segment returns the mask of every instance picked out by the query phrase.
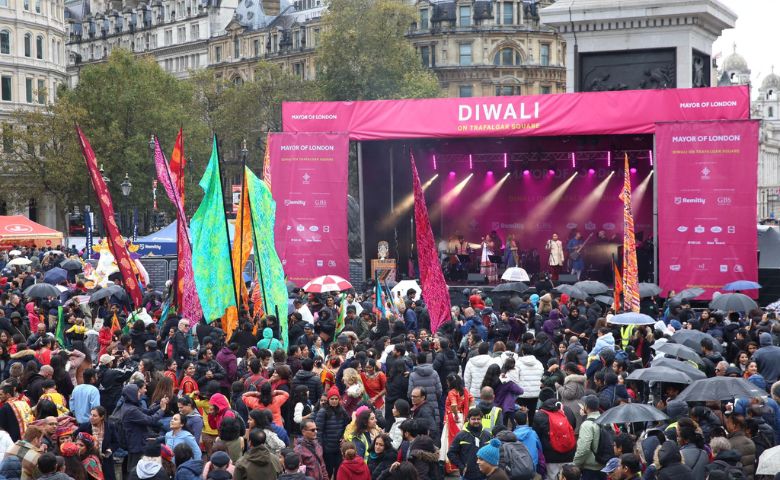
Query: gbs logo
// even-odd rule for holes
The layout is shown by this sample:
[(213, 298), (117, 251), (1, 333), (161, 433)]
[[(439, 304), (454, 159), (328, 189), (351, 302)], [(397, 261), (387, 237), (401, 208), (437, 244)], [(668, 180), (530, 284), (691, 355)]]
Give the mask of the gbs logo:
[(721, 197), (717, 197), (716, 202), (717, 200), (717, 205), (722, 206), (730, 206), (732, 203), (732, 198), (728, 196), (719, 196)]

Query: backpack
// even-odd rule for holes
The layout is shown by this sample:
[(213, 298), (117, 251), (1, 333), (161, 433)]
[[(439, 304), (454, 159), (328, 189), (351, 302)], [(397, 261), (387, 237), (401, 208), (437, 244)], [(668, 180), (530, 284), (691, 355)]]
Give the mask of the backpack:
[(124, 413), (124, 409), (120, 407), (113, 412), (107, 419), (106, 422), (111, 424), (116, 432), (117, 433), (118, 443), (121, 449), (126, 450), (128, 449), (127, 437), (123, 426), (122, 417)]
[(599, 430), (598, 444), (595, 452), (593, 452), (595, 457), (596, 462), (606, 466), (610, 459), (614, 457), (614, 452), (613, 448), (614, 440), (614, 432), (609, 425), (604, 425), (600, 426), (592, 419), (587, 419), (584, 421), (590, 421), (594, 423)]
[(534, 463), (530, 453), (525, 445), (521, 442), (509, 442), (502, 443), (499, 449), (499, 465), (507, 474), (510, 480), (532, 480), (535, 475)]
[(747, 478), (741, 466), (741, 463), (738, 463), (735, 467), (726, 462), (722, 460), (715, 460), (711, 465), (718, 465), (727, 475), (729, 480), (746, 480)]
[(561, 453), (568, 453), (576, 447), (576, 440), (574, 430), (563, 410), (563, 406), (556, 411), (539, 410), (548, 416), (549, 430), (549, 439), (551, 448), (556, 452)]

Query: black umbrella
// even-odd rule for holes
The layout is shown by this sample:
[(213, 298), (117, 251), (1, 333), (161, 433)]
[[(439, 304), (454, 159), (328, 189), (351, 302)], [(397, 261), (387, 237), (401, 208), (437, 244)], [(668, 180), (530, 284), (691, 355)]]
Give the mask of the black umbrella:
[(596, 423), (603, 425), (614, 424), (623, 424), (639, 422), (660, 421), (670, 418), (663, 412), (651, 405), (639, 403), (627, 403), (609, 409), (602, 414), (596, 419)]
[(693, 288), (685, 289), (680, 292), (673, 297), (673, 299), (678, 301), (694, 299), (705, 292), (705, 290), (701, 288), (695, 287)]
[(644, 298), (658, 295), (663, 291), (658, 285), (651, 283), (639, 283), (639, 293), (641, 298)]
[(688, 402), (699, 401), (720, 401), (731, 400), (737, 398), (766, 396), (766, 392), (744, 379), (744, 378), (717, 376), (696, 381), (690, 385), (677, 396), (675, 399)]
[(610, 296), (604, 295), (598, 295), (593, 298), (597, 301), (604, 304), (610, 306), (614, 303), (614, 298)]
[(522, 294), (530, 288), (529, 286), (522, 282), (510, 282), (500, 284), (493, 289), (491, 293), (506, 292), (514, 292)]
[(654, 345), (651, 347), (657, 351), (671, 356), (693, 361), (699, 364), (703, 363), (701, 357), (692, 349), (684, 345), (670, 342), (667, 342), (659, 346)]
[(58, 298), (61, 292), (54, 286), (50, 284), (46, 283), (37, 283), (27, 288), (22, 294), (28, 298), (37, 298), (41, 299), (50, 297), (54, 297)]
[(569, 297), (582, 300), (586, 299), (589, 295), (585, 292), (579, 288), (571, 285), (566, 284), (562, 284), (554, 288), (556, 292), (569, 295)]
[(603, 294), (609, 291), (609, 287), (602, 282), (590, 280), (580, 281), (575, 283), (574, 286), (587, 293), (591, 295)]
[(660, 366), (668, 367), (683, 372), (693, 381), (694, 381), (706, 378), (706, 374), (688, 362), (665, 357), (656, 357), (651, 363), (651, 367)]
[(700, 343), (702, 339), (706, 338), (711, 340), (716, 351), (721, 352), (722, 350), (722, 345), (712, 336), (704, 332), (697, 330), (690, 330), (684, 329), (673, 333), (672, 338), (675, 342), (686, 346), (701, 354), (702, 352)]
[(651, 367), (638, 369), (632, 372), (627, 378), (629, 380), (637, 380), (645, 382), (657, 382), (672, 383), (689, 384), (693, 382), (691, 378), (683, 372), (666, 366), (653, 366)]
[(54, 267), (46, 272), (44, 276), (44, 282), (54, 285), (61, 283), (67, 280), (68, 272), (63, 269), (58, 267)]
[(80, 271), (84, 268), (81, 262), (75, 259), (68, 259), (60, 264), (60, 268), (70, 271)]
[(107, 288), (100, 288), (100, 289), (92, 293), (89, 298), (89, 303), (95, 303), (103, 299), (108, 298), (112, 296), (112, 292)]
[(722, 294), (713, 299), (709, 304), (710, 308), (724, 311), (745, 312), (759, 308), (756, 302), (746, 295), (739, 293), (728, 293), (726, 294)]

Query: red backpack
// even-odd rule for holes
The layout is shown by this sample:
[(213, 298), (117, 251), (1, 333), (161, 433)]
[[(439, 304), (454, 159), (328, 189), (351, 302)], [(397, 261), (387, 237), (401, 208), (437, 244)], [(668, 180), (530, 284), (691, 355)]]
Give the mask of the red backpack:
[(562, 408), (555, 411), (539, 410), (548, 416), (550, 446), (553, 450), (559, 453), (567, 453), (573, 450), (576, 446), (576, 440), (574, 430), (569, 421)]

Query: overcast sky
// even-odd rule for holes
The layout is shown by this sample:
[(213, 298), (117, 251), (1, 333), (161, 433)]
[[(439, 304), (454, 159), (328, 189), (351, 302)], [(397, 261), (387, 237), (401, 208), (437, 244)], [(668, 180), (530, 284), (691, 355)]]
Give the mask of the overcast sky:
[(780, 0), (719, 0), (738, 15), (735, 28), (724, 31), (722, 36), (714, 43), (712, 51), (714, 56), (721, 52), (721, 58), (717, 61), (720, 66), (725, 57), (732, 53), (734, 43), (736, 43), (737, 52), (745, 58), (751, 71), (751, 82), (753, 86), (753, 93), (759, 87), (764, 77), (770, 73), (774, 64), (776, 73), (780, 74), (780, 45), (775, 40), (780, 19)]

